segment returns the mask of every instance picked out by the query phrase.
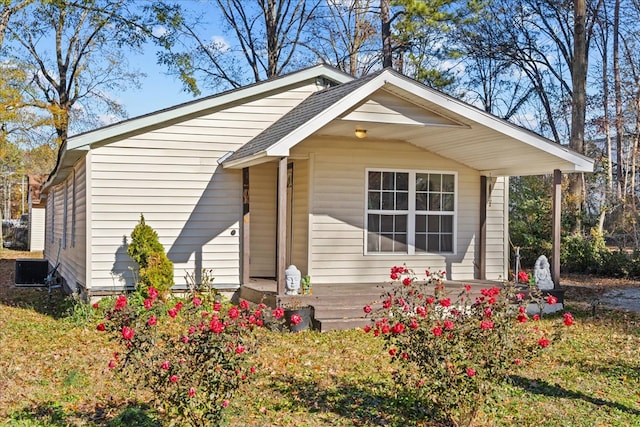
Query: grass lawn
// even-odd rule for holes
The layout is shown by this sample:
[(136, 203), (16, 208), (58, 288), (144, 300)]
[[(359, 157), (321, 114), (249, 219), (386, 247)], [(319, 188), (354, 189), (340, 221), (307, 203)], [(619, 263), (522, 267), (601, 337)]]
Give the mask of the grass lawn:
[[(72, 301), (57, 293), (50, 302), (44, 290), (11, 288), (13, 260), (1, 260), (0, 266), (0, 426), (50, 426), (157, 425), (153, 410), (147, 407), (144, 391), (127, 389), (106, 367), (113, 349), (104, 336), (95, 331), (96, 319), (91, 319), (89, 310), (72, 310)], [(235, 426), (434, 426), (427, 420), (421, 420), (391, 382), (391, 365), (380, 340), (359, 330), (318, 334), (313, 332), (269, 336), (257, 358), (258, 373), (228, 408), (228, 424)], [(551, 346), (540, 359), (513, 372), (512, 381), (502, 387), (496, 402), (483, 408), (477, 426), (640, 426), (640, 315), (600, 309), (594, 317), (588, 304), (568, 301), (568, 309), (574, 313), (576, 324), (565, 330), (564, 340)], [(1, 258), (16, 258), (16, 253), (0, 252)]]

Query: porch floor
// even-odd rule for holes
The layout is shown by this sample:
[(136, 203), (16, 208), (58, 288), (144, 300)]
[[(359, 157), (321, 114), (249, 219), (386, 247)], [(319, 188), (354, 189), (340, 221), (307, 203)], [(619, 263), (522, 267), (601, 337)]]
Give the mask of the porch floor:
[[(294, 296), (284, 295), (277, 296), (277, 286), (275, 280), (252, 278), (249, 283), (241, 286), (240, 291), (240, 298), (256, 303), (263, 303), (271, 307), (282, 305), (314, 306), (315, 328), (323, 331), (349, 329), (360, 327), (370, 324), (370, 319), (364, 317), (363, 307), (368, 304), (373, 304), (379, 301), (381, 296), (384, 292), (383, 285), (387, 290), (391, 284), (371, 283), (341, 284), (313, 284), (311, 295), (298, 295)], [(445, 293), (454, 298), (463, 290), (464, 285), (470, 285), (472, 298), (481, 295), (480, 290), (487, 287), (502, 286), (502, 282), (485, 280), (471, 280), (467, 281), (444, 281)]]

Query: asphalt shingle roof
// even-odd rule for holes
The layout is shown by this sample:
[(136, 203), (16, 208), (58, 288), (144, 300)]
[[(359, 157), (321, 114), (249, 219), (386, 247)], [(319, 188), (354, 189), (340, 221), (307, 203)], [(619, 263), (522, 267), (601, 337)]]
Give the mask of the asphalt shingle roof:
[(307, 98), (251, 140), (228, 157), (225, 161), (231, 161), (241, 159), (263, 151), (275, 144), (302, 125), (306, 123), (322, 112), (328, 109), (337, 102), (353, 91), (361, 87), (379, 75), (383, 71), (380, 71), (361, 78), (337, 85), (314, 93)]

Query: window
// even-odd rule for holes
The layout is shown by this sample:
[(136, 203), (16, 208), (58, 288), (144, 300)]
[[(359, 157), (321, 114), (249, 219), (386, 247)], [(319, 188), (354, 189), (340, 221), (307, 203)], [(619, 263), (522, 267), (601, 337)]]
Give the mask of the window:
[(366, 245), (367, 253), (401, 253), (406, 254), (429, 253), (454, 253), (455, 236), (456, 177), (455, 173), (370, 170), (367, 174), (367, 240)]

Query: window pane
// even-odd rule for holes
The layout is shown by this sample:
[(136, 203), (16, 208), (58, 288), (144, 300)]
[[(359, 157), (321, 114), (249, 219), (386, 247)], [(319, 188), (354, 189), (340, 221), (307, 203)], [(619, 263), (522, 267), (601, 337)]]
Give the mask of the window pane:
[(428, 187), (427, 182), (428, 184), (428, 174), (424, 174), (418, 173), (416, 175), (416, 191), (427, 191)]
[(443, 194), (442, 197), (442, 210), (445, 211), (454, 211), (454, 195), (452, 194)]
[(396, 176), (396, 190), (402, 190), (407, 191), (409, 187), (408, 182), (409, 178), (409, 174), (407, 173), (397, 173)]
[(381, 209), (381, 200), (380, 193), (378, 192), (369, 191), (368, 194), (368, 208), (371, 209), (377, 210)]
[(431, 193), (430, 195), (429, 193), (429, 206), (428, 210), (433, 211), (440, 211), (440, 200), (440, 194), (435, 194)]
[(417, 193), (416, 196), (416, 210), (420, 211), (424, 211), (427, 210), (427, 194), (425, 193)]
[(443, 252), (452, 252), (453, 250), (453, 236), (450, 234), (444, 234), (440, 236), (440, 251)]
[(406, 192), (399, 192), (397, 193), (396, 194), (396, 210), (407, 210), (408, 208), (408, 193)]
[(395, 237), (394, 252), (407, 252), (407, 246), (406, 242), (407, 238), (406, 239), (406, 234), (396, 234)]
[(440, 217), (435, 215), (432, 215), (428, 216), (428, 232), (432, 233), (436, 233), (440, 231)]
[(394, 202), (394, 193), (392, 192), (383, 192), (382, 195), (382, 204), (381, 209), (386, 210), (393, 210), (395, 209)]
[(369, 172), (368, 177), (368, 189), (378, 190), (381, 189), (381, 172)]
[(427, 235), (427, 250), (430, 252), (438, 252), (440, 251), (439, 244), (439, 237), (441, 237), (437, 234), (431, 234)]
[(453, 216), (447, 215), (443, 215), (440, 222), (441, 224), (441, 232), (446, 233), (453, 233)]
[(420, 234), (415, 236), (415, 248), (417, 252), (426, 252), (427, 249), (426, 244), (426, 235), (424, 234)]
[(395, 216), (395, 232), (398, 233), (406, 233), (407, 231), (407, 216), (405, 215), (399, 215)]
[(387, 190), (394, 190), (395, 188), (395, 173), (391, 172), (383, 172), (382, 177), (383, 181), (383, 185), (382, 189)]
[(376, 232), (380, 231), (380, 215), (374, 214), (369, 214), (368, 217), (368, 231), (371, 232)]
[(380, 251), (383, 252), (393, 252), (393, 235), (389, 234), (385, 234), (381, 235), (381, 247)]
[(379, 252), (379, 235), (375, 233), (368, 233), (367, 248), (368, 252)]
[(442, 175), (442, 191), (445, 192), (449, 192), (453, 193), (454, 192), (455, 184), (455, 179), (454, 175)]
[(429, 191), (441, 192), (441, 175), (439, 174), (430, 174), (429, 177)]
[(381, 226), (380, 231), (383, 232), (393, 232), (394, 230), (394, 216), (392, 215), (381, 215)]
[(426, 215), (416, 215), (415, 220), (415, 222), (416, 232), (420, 233), (421, 232), (426, 232), (427, 228), (426, 229), (427, 217)]

